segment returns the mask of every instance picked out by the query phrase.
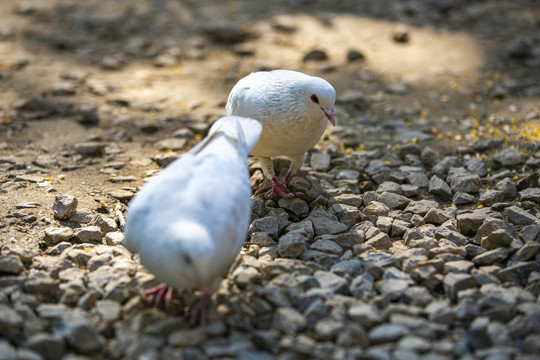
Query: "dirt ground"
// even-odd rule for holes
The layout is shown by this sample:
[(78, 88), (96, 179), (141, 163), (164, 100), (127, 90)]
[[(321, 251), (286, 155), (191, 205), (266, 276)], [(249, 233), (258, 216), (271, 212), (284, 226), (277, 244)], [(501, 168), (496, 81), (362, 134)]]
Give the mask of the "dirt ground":
[[(326, 138), (347, 151), (416, 142), (450, 153), (476, 145), (479, 152), (501, 150), (488, 140), (538, 153), (540, 101), (540, 4), (525, 0), (499, 1), (340, 1), (339, 5), (323, 0), (239, 1), (140, 0), (110, 1), (42, 0), (38, 1), (3, 0), (0, 4), (0, 177), (0, 236), (3, 244), (14, 243), (37, 250), (44, 228), (55, 222), (50, 206), (59, 191), (77, 196), (80, 208), (112, 213), (116, 200), (110, 193), (120, 189), (133, 193), (146, 177), (160, 168), (154, 158), (183, 153), (197, 141), (211, 122), (223, 115), (228, 92), (238, 79), (255, 70), (286, 68), (324, 77), (335, 86), (338, 94), (338, 125)], [(161, 139), (186, 139), (184, 144), (160, 144)], [(85, 144), (89, 142), (98, 149), (90, 156)]]

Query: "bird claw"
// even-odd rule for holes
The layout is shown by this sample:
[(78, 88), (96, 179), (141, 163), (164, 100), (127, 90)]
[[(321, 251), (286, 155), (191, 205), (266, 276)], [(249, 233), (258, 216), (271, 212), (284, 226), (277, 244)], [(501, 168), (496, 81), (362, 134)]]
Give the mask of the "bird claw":
[(266, 198), (272, 198), (278, 196), (285, 198), (289, 198), (298, 197), (304, 194), (300, 192), (291, 192), (287, 187), (293, 177), (289, 172), (282, 181), (278, 182), (276, 178), (271, 179), (272, 184), (273, 185), (258, 189), (254, 194), (254, 197), (262, 193), (266, 192)]
[(168, 286), (166, 283), (161, 283), (161, 284), (144, 292), (143, 296), (146, 297), (151, 295), (155, 295), (153, 302), (153, 308), (158, 309), (161, 304), (164, 300), (166, 307), (172, 301), (173, 293), (173, 288)]
[(189, 312), (185, 314), (182, 318), (185, 321), (187, 321), (187, 327), (191, 328), (198, 324), (203, 325), (207, 323), (207, 317), (208, 307), (211, 302), (211, 296), (207, 294), (203, 294), (200, 299)]

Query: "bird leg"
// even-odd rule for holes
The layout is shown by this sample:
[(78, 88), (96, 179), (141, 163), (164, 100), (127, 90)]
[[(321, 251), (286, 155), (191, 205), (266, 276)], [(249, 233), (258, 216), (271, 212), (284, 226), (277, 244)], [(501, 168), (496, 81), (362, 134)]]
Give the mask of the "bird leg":
[(199, 300), (188, 313), (183, 316), (183, 320), (187, 321), (187, 326), (190, 328), (198, 324), (203, 325), (207, 322), (207, 317), (208, 309), (211, 303), (211, 295), (207, 291), (205, 284), (200, 284), (199, 288), (201, 292), (201, 296)]
[(165, 304), (167, 305), (171, 302), (173, 294), (173, 288), (168, 286), (166, 283), (161, 283), (161, 284), (144, 292), (143, 296), (146, 297), (151, 295), (155, 295), (153, 302), (153, 308), (158, 309), (164, 298), (165, 298)]
[(278, 195), (284, 198), (291, 198), (303, 195), (302, 193), (298, 192), (291, 192), (287, 187), (291, 180), (295, 176), (291, 173), (287, 173), (284, 179), (280, 182), (278, 182), (276, 177), (271, 178), (271, 186), (266, 187), (258, 189), (254, 194), (254, 197), (262, 193), (268, 191), (265, 196), (268, 198), (272, 198)]

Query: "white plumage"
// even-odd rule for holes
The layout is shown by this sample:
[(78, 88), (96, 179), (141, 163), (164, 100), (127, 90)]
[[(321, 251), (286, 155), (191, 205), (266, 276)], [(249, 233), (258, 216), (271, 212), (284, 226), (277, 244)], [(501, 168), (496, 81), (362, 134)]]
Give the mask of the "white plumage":
[[(198, 289), (207, 297), (217, 289), (222, 275), (233, 262), (246, 238), (251, 214), (251, 191), (247, 161), (248, 155), (259, 138), (262, 128), (256, 120), (232, 116), (219, 119), (211, 128), (208, 135), (188, 153), (172, 163), (154, 178), (144, 185), (129, 204), (125, 229), (125, 245), (130, 251), (139, 253), (142, 264), (160, 280), (172, 287)], [(161, 286), (148, 294), (158, 294), (158, 303), (166, 292), (169, 298), (173, 291), (166, 286)]]
[[(334, 105), (336, 94), (334, 89), (326, 80), (298, 72), (285, 70), (252, 73), (240, 80), (231, 90), (226, 107), (227, 115), (245, 116), (256, 119), (262, 123), (263, 131), (259, 141), (252, 151), (261, 163), (265, 176), (272, 181), (271, 191), (269, 197), (277, 195), (288, 197), (299, 195), (288, 191), (287, 185), (300, 168), (303, 162), (304, 154), (317, 143), (326, 128), (329, 120), (335, 127)], [(280, 182), (276, 180), (271, 157), (285, 156), (291, 159), (290, 168), (285, 178)], [(256, 194), (268, 189), (259, 189)]]

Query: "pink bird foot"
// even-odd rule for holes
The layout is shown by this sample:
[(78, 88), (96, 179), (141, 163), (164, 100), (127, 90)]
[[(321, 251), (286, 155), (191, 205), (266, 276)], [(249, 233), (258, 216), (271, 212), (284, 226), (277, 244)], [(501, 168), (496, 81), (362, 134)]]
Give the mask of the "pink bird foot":
[(208, 309), (211, 303), (211, 295), (205, 293), (201, 295), (201, 297), (199, 300), (188, 313), (183, 316), (183, 320), (187, 322), (187, 327), (190, 328), (194, 327), (196, 325), (204, 325), (207, 321), (207, 317)]
[(168, 286), (166, 283), (161, 283), (161, 284), (144, 292), (143, 296), (146, 297), (154, 294), (153, 307), (157, 310), (165, 298), (165, 304), (167, 305), (171, 302), (173, 294), (173, 288)]
[(294, 175), (288, 172), (284, 179), (279, 183), (275, 177), (270, 180), (273, 185), (259, 189), (253, 194), (256, 196), (267, 191), (266, 198), (272, 198), (278, 195), (284, 198), (291, 198), (301, 196), (304, 194), (300, 192), (291, 192), (287, 187)]

